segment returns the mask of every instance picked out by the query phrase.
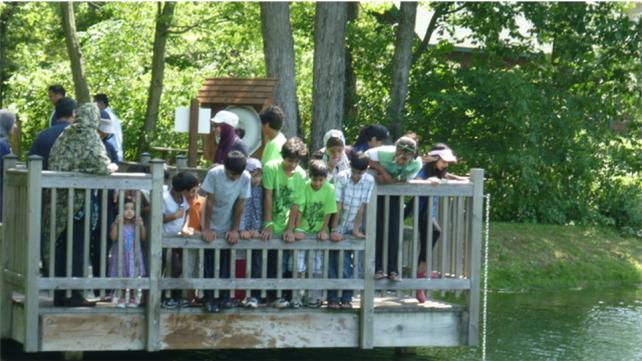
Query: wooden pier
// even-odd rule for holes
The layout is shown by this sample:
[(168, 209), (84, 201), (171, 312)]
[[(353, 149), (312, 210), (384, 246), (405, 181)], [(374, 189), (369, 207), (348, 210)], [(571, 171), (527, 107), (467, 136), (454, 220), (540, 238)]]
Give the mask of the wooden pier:
[[(269, 241), (243, 240), (233, 247), (221, 240), (206, 244), (197, 237), (186, 238), (162, 234), (163, 161), (151, 160), (151, 174), (122, 173), (106, 176), (43, 171), (40, 157), (30, 157), (26, 165), (19, 165), (15, 158), (7, 157), (4, 164), (4, 220), (0, 250), (0, 336), (21, 342), (27, 352), (56, 351), (210, 349), (344, 347), (361, 348), (478, 345), (479, 331), (480, 280), (483, 170), (472, 169), (470, 182), (444, 182), (438, 186), (417, 182), (374, 187), (372, 200), (379, 196), (413, 196), (414, 216), (401, 233), (403, 241), (397, 255), (384, 254), (384, 265), (387, 257), (398, 257), (403, 281), (374, 280), (376, 201), (370, 202), (367, 212), (366, 241), (350, 238), (338, 243), (307, 239), (290, 244), (277, 239)], [(148, 271), (145, 277), (108, 277), (104, 260), (93, 278), (89, 273), (89, 231), (85, 231), (82, 277), (72, 277), (72, 239), (67, 239), (66, 277), (45, 276), (40, 266), (42, 254), (49, 254), (42, 263), (43, 268), (55, 269), (55, 223), (46, 229), (42, 222), (44, 211), (56, 215), (56, 195), (66, 192), (82, 199), (87, 207), (93, 194), (100, 191), (105, 216), (107, 190), (132, 190), (138, 199), (149, 193), (150, 210), (146, 222), (149, 235), (143, 252)], [(266, 291), (307, 290), (355, 290), (353, 309), (334, 310), (326, 308), (275, 309), (270, 307), (227, 309), (215, 314), (206, 313), (199, 308), (161, 309), (161, 296), (170, 290), (194, 290), (214, 290), (216, 296), (222, 290), (260, 290), (264, 296)], [(51, 300), (53, 290), (95, 290), (98, 296), (125, 287), (146, 293), (146, 304), (138, 308), (117, 308), (105, 301), (92, 308), (53, 307)], [(428, 269), (437, 271), (445, 277), (421, 279), (416, 278), (419, 240), (418, 196), (439, 199), (438, 219), (442, 232), (436, 247), (427, 251)], [(233, 260), (240, 251), (246, 251), (247, 265), (251, 264), (252, 251), (259, 251), (263, 259), (261, 277), (251, 279), (248, 265), (245, 278), (235, 278), (231, 261), (231, 278), (220, 278), (219, 260), (223, 250), (229, 250)], [(307, 258), (307, 277), (283, 278), (282, 258), (288, 252), (295, 260), (299, 252), (320, 251), (324, 254), (323, 278), (312, 278), (312, 257)], [(174, 277), (163, 271), (163, 249), (195, 250), (198, 274), (185, 273)], [(354, 271), (352, 278), (329, 278), (329, 252), (338, 252), (341, 261), (348, 250), (364, 256), (363, 276)], [(414, 297), (414, 289), (427, 289), (434, 294), (452, 291), (461, 297), (461, 305), (430, 300), (419, 305)], [(206, 248), (215, 252), (214, 278), (203, 278), (203, 255)], [(98, 241), (101, 259), (107, 260), (107, 225), (104, 215), (99, 221), (102, 231)], [(278, 252), (277, 278), (267, 278), (267, 251)], [(74, 226), (73, 212), (67, 212), (67, 228)], [(120, 195), (118, 207), (122, 210), (124, 200)], [(431, 234), (432, 222), (428, 222), (427, 234)], [(122, 252), (121, 236), (116, 246)], [(164, 265), (172, 264), (169, 256)], [(139, 201), (136, 213), (141, 214)], [(343, 270), (339, 261), (339, 276)]]

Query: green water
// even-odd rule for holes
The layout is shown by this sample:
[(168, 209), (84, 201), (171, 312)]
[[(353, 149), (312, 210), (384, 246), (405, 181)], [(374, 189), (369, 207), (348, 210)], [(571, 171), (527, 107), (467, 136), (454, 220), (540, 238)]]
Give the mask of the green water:
[[(489, 295), (489, 315), (487, 353), (487, 361), (511, 360), (561, 360), (593, 360), (642, 361), (642, 290), (610, 290), (605, 292), (594, 291), (514, 294), (494, 293)], [(297, 360), (316, 361), (422, 360), (448, 361), (453, 360), (482, 360), (481, 348), (462, 348), (449, 348), (417, 349), (416, 355), (399, 356), (389, 349), (361, 350), (347, 349), (281, 350), (255, 350), (200, 352), (120, 353), (86, 353), (86, 360), (104, 360), (215, 361), (222, 360), (293, 361)], [(5, 359), (51, 360), (57, 358), (56, 353), (29, 357), (11, 355)]]

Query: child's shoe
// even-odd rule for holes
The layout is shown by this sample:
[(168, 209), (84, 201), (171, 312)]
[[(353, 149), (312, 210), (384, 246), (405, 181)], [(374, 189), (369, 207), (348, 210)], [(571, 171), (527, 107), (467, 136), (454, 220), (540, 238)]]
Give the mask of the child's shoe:
[(125, 299), (126, 298), (121, 298), (117, 301), (116, 306), (118, 308), (123, 308), (123, 309), (127, 307), (127, 303)]
[(385, 278), (389, 276), (382, 270), (380, 270), (375, 273), (374, 278), (376, 280), (380, 280)]
[(306, 305), (307, 307), (312, 308), (317, 308), (321, 307), (322, 303), (323, 302), (319, 299), (314, 299), (316, 300), (309, 300)]
[(134, 296), (133, 298), (132, 296), (127, 304), (127, 307), (130, 308), (136, 308), (140, 305), (139, 304)]
[(275, 308), (280, 309), (286, 308), (289, 306), (289, 302), (286, 300), (282, 298), (279, 298), (271, 303), (271, 306)]
[(243, 307), (248, 308), (254, 309), (258, 307), (258, 301), (256, 298), (252, 297), (247, 297), (246, 299), (241, 302), (243, 303), (241, 303)]

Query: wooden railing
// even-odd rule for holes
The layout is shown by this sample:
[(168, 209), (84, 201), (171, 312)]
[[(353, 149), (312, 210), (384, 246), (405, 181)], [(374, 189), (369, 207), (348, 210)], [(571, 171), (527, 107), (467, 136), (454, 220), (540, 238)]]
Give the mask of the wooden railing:
[[(289, 244), (277, 239), (264, 242), (257, 239), (241, 241), (233, 247), (220, 239), (210, 243), (203, 242), (199, 237), (183, 237), (162, 234), (162, 205), (163, 161), (151, 160), (151, 174), (117, 174), (106, 176), (42, 171), (40, 157), (30, 157), (27, 170), (15, 168), (15, 159), (5, 158), (3, 239), (1, 251), (2, 273), (0, 308), (0, 322), (3, 336), (9, 335), (5, 320), (12, 317), (11, 293), (18, 292), (25, 295), (25, 311), (24, 344), (27, 351), (38, 351), (39, 306), (38, 297), (40, 290), (102, 290), (117, 290), (126, 288), (147, 290), (146, 317), (146, 349), (160, 350), (159, 328), (161, 312), (161, 295), (168, 290), (212, 290), (216, 297), (221, 290), (260, 290), (263, 297), (269, 289), (280, 294), (287, 290), (322, 290), (326, 296), (328, 290), (354, 290), (360, 293), (360, 344), (362, 348), (373, 348), (374, 299), (377, 293), (390, 291), (398, 295), (414, 295), (414, 289), (463, 292), (467, 299), (467, 344), (476, 345), (478, 339), (483, 170), (472, 170), (470, 182), (445, 182), (437, 186), (419, 182), (375, 187), (367, 212), (366, 241), (348, 238), (338, 243), (308, 239)], [(41, 233), (47, 240), (48, 258), (42, 268), (54, 270), (56, 257), (54, 223), (47, 229), (41, 229), (41, 215), (44, 199), (53, 199), (72, 188), (83, 198), (86, 208), (90, 207), (92, 192), (102, 191), (102, 216), (100, 220), (99, 253), (102, 260), (96, 277), (89, 276), (89, 232), (83, 232), (82, 276), (72, 276), (71, 258), (73, 241), (70, 236), (65, 240), (66, 263), (64, 276), (40, 275), (39, 262), (41, 255)], [(131, 190), (138, 200), (136, 214), (141, 216), (141, 191), (149, 191), (150, 210), (147, 224), (148, 234), (144, 256), (148, 271), (146, 277), (124, 277), (120, 271), (118, 277), (108, 277), (105, 266), (108, 253), (106, 241), (109, 229), (106, 218), (107, 190)], [(408, 230), (399, 229), (402, 242), (396, 255), (384, 254), (384, 265), (387, 257), (397, 257), (403, 282), (384, 280), (374, 281), (377, 196), (415, 196), (410, 205), (415, 209)], [(434, 250), (429, 245), (426, 260), (429, 270), (438, 271), (443, 277), (422, 279), (416, 277), (419, 240), (418, 217), (418, 196), (426, 196), (430, 206), (434, 197), (439, 199), (439, 214), (437, 218), (442, 230), (441, 236)], [(186, 272), (175, 278), (167, 271), (163, 277), (163, 249), (197, 250), (198, 275), (192, 276)], [(308, 252), (306, 274), (284, 278), (284, 259), (289, 254), (294, 261), (301, 252)], [(364, 275), (358, 275), (356, 263), (352, 278), (342, 279), (343, 257), (347, 251), (355, 252), (354, 263), (363, 254)], [(214, 278), (204, 278), (204, 250), (214, 250)], [(245, 278), (235, 278), (234, 263), (238, 251), (246, 251)], [(323, 256), (322, 276), (313, 279), (312, 253), (319, 250)], [(231, 254), (229, 278), (221, 278), (221, 252), (228, 250)], [(276, 278), (267, 278), (268, 255), (271, 250), (277, 253)], [(338, 280), (329, 276), (329, 254), (338, 251)], [(260, 277), (251, 278), (252, 250), (262, 258)], [(44, 210), (54, 216), (58, 211), (54, 202), (48, 201)], [(74, 227), (73, 212), (67, 212), (67, 229)], [(123, 192), (119, 192), (117, 204), (121, 214), (124, 205)], [(123, 247), (122, 234), (116, 242), (119, 256)], [(433, 219), (432, 208), (428, 206), (428, 219)], [(135, 242), (140, 242), (138, 232)], [(164, 265), (171, 266), (171, 260)]]

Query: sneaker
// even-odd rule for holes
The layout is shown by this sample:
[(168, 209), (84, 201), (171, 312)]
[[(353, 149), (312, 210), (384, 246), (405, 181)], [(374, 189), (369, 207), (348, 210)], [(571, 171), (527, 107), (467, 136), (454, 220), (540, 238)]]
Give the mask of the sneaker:
[(306, 306), (310, 308), (318, 308), (322, 306), (322, 302), (320, 299), (317, 299), (313, 300), (309, 300)]
[(352, 309), (353, 307), (351, 302), (341, 302), (340, 307), (342, 309)]
[(178, 302), (175, 300), (171, 298), (170, 298), (162, 301), (161, 306), (162, 308), (171, 309), (176, 309), (178, 306)]
[(122, 298), (120, 299), (119, 299), (116, 305), (117, 308), (123, 308), (123, 309), (127, 307), (126, 299)]
[(137, 308), (139, 305), (135, 298), (131, 298), (127, 304), (127, 307), (130, 308)]
[(438, 279), (442, 278), (441, 273), (437, 271), (432, 271), (431, 274), (431, 279)]
[(287, 308), (289, 306), (289, 302), (286, 300), (282, 298), (278, 298), (280, 299), (275, 300), (270, 304), (272, 308), (273, 307), (279, 309)]
[(220, 309), (230, 309), (236, 307), (236, 306), (233, 301), (229, 299), (224, 299), (226, 300), (221, 300), (219, 305)]
[(376, 280), (380, 280), (385, 278), (389, 276), (381, 270), (380, 270), (375, 273), (374, 278)]
[(341, 307), (340, 303), (336, 301), (330, 301), (327, 306), (329, 310), (330, 309), (334, 309), (332, 310), (340, 309)]
[(303, 305), (304, 304), (300, 301), (298, 300), (294, 300), (290, 302), (289, 307), (294, 309), (298, 309), (302, 307)]
[(207, 300), (203, 302), (203, 308), (205, 312), (210, 313), (216, 313), (220, 312), (220, 308), (218, 304), (218, 303), (213, 300)]
[(243, 307), (253, 309), (258, 308), (259, 303), (257, 299), (253, 297), (249, 297), (245, 299), (241, 303)]
[(401, 280), (401, 279), (400, 275), (396, 272), (395, 273), (394, 271), (389, 273), (388, 278), (391, 281), (396, 282), (400, 282)]
[(190, 302), (186, 299), (182, 298), (177, 301), (177, 307), (180, 308), (188, 308), (190, 306)]

